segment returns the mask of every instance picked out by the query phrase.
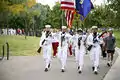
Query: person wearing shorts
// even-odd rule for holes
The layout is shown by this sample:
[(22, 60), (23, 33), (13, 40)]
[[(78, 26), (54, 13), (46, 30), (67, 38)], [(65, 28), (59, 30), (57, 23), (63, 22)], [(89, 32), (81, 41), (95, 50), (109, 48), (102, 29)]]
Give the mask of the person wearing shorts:
[(108, 54), (108, 60), (107, 65), (110, 66), (112, 65), (114, 52), (115, 52), (115, 46), (116, 40), (114, 36), (113, 35), (112, 36), (113, 32), (110, 28), (108, 34), (109, 32), (109, 36), (105, 38), (105, 42), (106, 50)]

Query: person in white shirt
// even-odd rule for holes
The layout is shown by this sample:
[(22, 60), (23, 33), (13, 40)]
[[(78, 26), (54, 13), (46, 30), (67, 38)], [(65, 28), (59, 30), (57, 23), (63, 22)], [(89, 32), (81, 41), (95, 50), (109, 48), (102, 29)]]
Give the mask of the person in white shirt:
[(71, 43), (72, 47), (72, 52), (75, 57), (75, 45), (74, 41), (76, 40), (76, 36), (77, 32), (73, 32), (75, 33), (72, 35)]
[(86, 39), (86, 35), (83, 35), (83, 33), (82, 29), (78, 29), (77, 33), (74, 37), (74, 39), (73, 43), (75, 47), (75, 53), (76, 61), (78, 68), (78, 73), (81, 73), (82, 71), (83, 66), (84, 62), (84, 55), (86, 52), (85, 45)]
[(59, 33), (59, 42), (58, 51), (58, 55), (57, 55), (60, 60), (62, 67), (61, 68), (61, 72), (65, 72), (65, 69), (67, 57), (68, 52), (69, 40), (70, 35), (66, 32), (67, 28), (66, 26), (62, 26), (62, 32)]
[(102, 44), (102, 42), (97, 32), (97, 28), (98, 30), (97, 26), (92, 26), (92, 33), (88, 36), (87, 41), (87, 45), (89, 45), (88, 49), (90, 53), (90, 57), (92, 62), (93, 67), (92, 68), (94, 72), (94, 74), (98, 74), (99, 58), (101, 53), (101, 49), (100, 44)]
[(43, 71), (47, 72), (48, 70), (48, 68), (50, 68), (51, 59), (52, 51), (52, 35), (50, 29), (51, 26), (50, 25), (46, 25), (45, 28), (46, 28), (44, 33), (43, 31), (42, 34), (40, 41), (40, 46), (43, 50), (42, 49), (43, 53), (43, 57), (45, 62), (45, 70)]
[(53, 40), (52, 44), (53, 50), (53, 57), (55, 58), (57, 53), (57, 49), (59, 44), (58, 38), (56, 37), (58, 37), (58, 33), (56, 29), (54, 29), (52, 34), (53, 36)]

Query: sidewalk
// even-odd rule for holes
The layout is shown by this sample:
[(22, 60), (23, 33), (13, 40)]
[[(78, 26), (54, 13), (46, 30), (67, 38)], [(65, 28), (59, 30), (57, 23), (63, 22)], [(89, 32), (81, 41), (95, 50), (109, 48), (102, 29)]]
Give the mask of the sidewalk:
[(118, 54), (119, 55), (116, 61), (107, 74), (103, 80), (120, 80), (120, 49), (118, 48), (116, 48), (116, 51)]

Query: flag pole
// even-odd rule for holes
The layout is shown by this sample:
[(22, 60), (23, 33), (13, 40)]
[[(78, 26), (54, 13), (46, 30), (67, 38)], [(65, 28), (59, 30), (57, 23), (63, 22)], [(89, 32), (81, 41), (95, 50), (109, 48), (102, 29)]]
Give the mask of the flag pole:
[(61, 10), (61, 16), (60, 25), (60, 29), (62, 29), (63, 23), (63, 10)]
[(78, 13), (76, 13), (77, 19), (77, 31), (78, 29)]

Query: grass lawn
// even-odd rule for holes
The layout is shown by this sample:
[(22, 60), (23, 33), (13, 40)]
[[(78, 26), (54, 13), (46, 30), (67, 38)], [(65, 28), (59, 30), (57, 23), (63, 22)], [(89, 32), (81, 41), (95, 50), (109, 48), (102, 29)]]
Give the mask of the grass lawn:
[(120, 31), (114, 31), (114, 34), (116, 38), (116, 43), (117, 47), (119, 47), (120, 49)]
[(37, 55), (37, 52), (36, 52), (39, 46), (39, 42), (40, 38), (36, 37), (27, 37), (27, 38), (26, 40), (24, 36), (0, 36), (0, 55), (2, 52), (1, 48), (2, 50), (2, 45), (7, 41), (8, 41), (10, 48), (10, 55), (15, 56), (30, 56)]
[[(36, 37), (27, 37), (27, 38), (26, 40), (24, 36), (0, 36), (0, 56), (2, 53), (2, 46), (7, 40), (10, 46), (10, 55), (15, 56), (31, 56), (38, 55), (37, 52), (36, 52), (39, 47), (39, 42), (40, 38)], [(120, 31), (115, 31), (114, 34), (116, 38), (117, 43), (117, 47), (119, 47), (120, 49)]]

